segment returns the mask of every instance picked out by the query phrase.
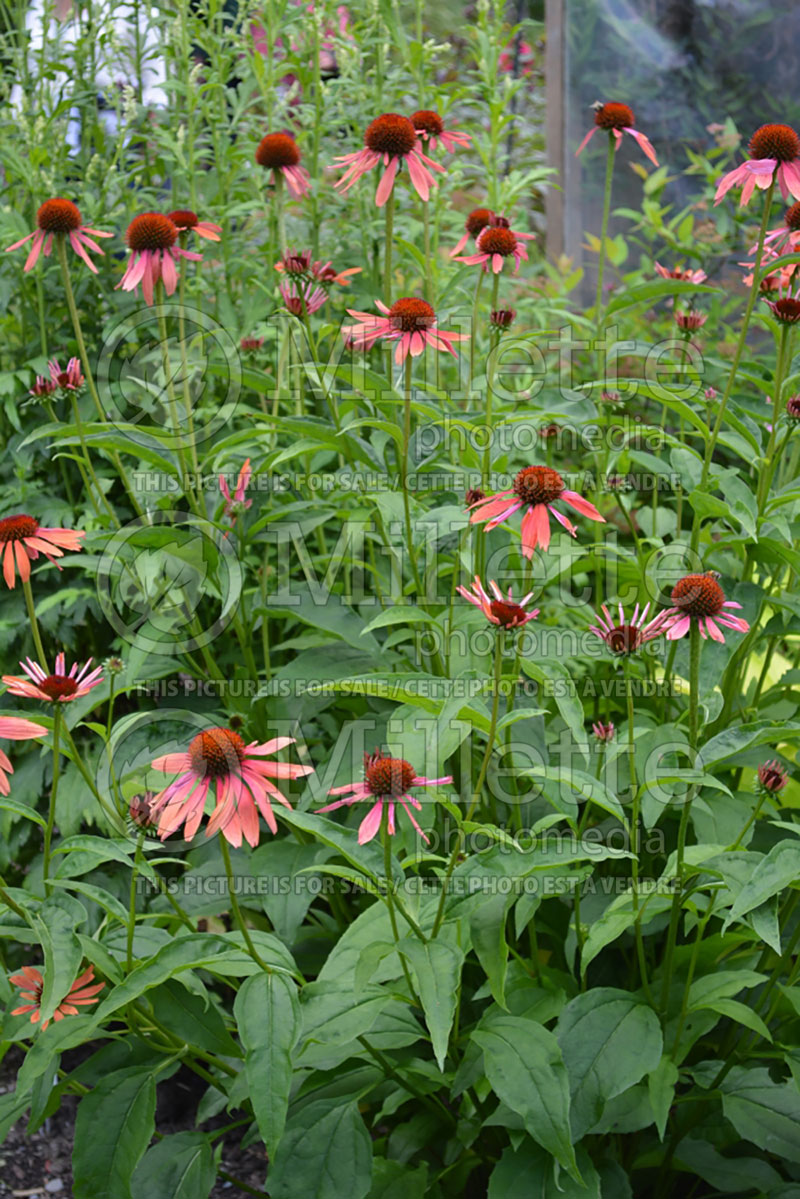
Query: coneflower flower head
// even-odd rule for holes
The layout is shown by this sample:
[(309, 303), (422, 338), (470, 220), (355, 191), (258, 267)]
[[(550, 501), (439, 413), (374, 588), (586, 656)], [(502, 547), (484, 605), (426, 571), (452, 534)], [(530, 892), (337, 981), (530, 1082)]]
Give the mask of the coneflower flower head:
[(51, 254), (54, 237), (65, 237), (74, 251), (95, 275), (98, 270), (89, 257), (87, 249), (103, 257), (104, 252), (93, 239), (112, 237), (112, 233), (100, 231), (83, 225), (80, 210), (72, 201), (59, 197), (45, 201), (39, 208), (37, 214), (37, 229), (7, 248), (6, 252), (12, 251), (32, 240), (32, 246), (24, 266), (25, 273), (32, 269), (41, 254), (47, 257)]
[(782, 124), (768, 124), (760, 127), (752, 136), (749, 145), (750, 159), (726, 174), (719, 182), (715, 196), (716, 206), (732, 187), (741, 186), (740, 207), (748, 203), (755, 189), (764, 190), (776, 179), (785, 202), (790, 196), (800, 200), (800, 138), (790, 126)]
[(759, 766), (757, 772), (758, 786), (764, 792), (770, 794), (777, 794), (785, 788), (788, 782), (788, 775), (786, 771), (776, 759), (764, 763)]

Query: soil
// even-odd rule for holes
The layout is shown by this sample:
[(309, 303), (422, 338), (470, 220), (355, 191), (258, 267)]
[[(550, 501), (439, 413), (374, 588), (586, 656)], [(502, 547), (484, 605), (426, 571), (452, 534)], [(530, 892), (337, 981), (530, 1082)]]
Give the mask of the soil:
[[(33, 1135), (26, 1136), (27, 1117), (22, 1118), (9, 1132), (0, 1149), (0, 1199), (73, 1199), (71, 1160), (74, 1126), (78, 1102), (77, 1096), (65, 1096), (58, 1111)], [(247, 1193), (262, 1194), (266, 1170), (263, 1146), (257, 1143), (243, 1149), (241, 1136), (248, 1131), (244, 1126), (224, 1135), (221, 1171), (252, 1189), (248, 1192), (236, 1186), (234, 1182), (219, 1175), (208, 1199), (229, 1199)], [(156, 1129), (163, 1135), (195, 1128), (195, 1110), (206, 1085), (187, 1069), (182, 1069), (158, 1090)], [(23, 1056), (20, 1051), (11, 1050), (0, 1067), (0, 1095), (13, 1089), (15, 1076)], [(231, 1123), (242, 1113), (223, 1114), (204, 1123), (203, 1132)], [(69, 1070), (70, 1064), (69, 1055), (65, 1055), (64, 1067)]]

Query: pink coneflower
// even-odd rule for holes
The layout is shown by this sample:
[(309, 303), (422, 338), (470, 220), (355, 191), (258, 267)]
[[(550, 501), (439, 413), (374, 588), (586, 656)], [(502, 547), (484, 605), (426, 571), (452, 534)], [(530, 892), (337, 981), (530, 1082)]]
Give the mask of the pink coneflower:
[(442, 331), (437, 328), (435, 312), (431, 305), (420, 299), (407, 297), (399, 299), (388, 309), (381, 301), (376, 301), (376, 305), (384, 315), (380, 316), (348, 309), (348, 314), (356, 318), (359, 324), (352, 326), (344, 326), (341, 331), (346, 343), (350, 337), (355, 348), (370, 348), (376, 341), (384, 339), (398, 342), (394, 357), (397, 364), (403, 363), (410, 353), (413, 358), (421, 355), (427, 346), (457, 356), (452, 343), (467, 340), (469, 335)]
[(490, 311), (490, 324), (495, 328), (504, 330), (510, 328), (516, 317), (516, 310), (512, 309), (499, 309)]
[(296, 198), (301, 199), (310, 189), (311, 184), (309, 174), (300, 165), (301, 155), (295, 139), (288, 133), (275, 133), (264, 136), (256, 150), (255, 159), (260, 166), (272, 170), (276, 181), (279, 174), (284, 179), (289, 190)]
[[(0, 716), (0, 737), (13, 741), (29, 740), (45, 736), (48, 731), (45, 727), (27, 719), (21, 718)], [(8, 795), (10, 791), (8, 775), (13, 774), (13, 768), (10, 761), (4, 751), (0, 748), (0, 795)]]
[(752, 136), (749, 145), (750, 159), (724, 175), (717, 185), (714, 204), (719, 204), (728, 191), (737, 186), (742, 188), (740, 206), (745, 206), (749, 201), (756, 187), (762, 191), (768, 189), (773, 178), (777, 179), (784, 202), (791, 196), (800, 200), (800, 138), (791, 127), (781, 124), (769, 124), (760, 127)]
[(147, 791), (140, 795), (133, 796), (129, 802), (128, 811), (131, 822), (140, 829), (149, 829), (153, 824), (152, 802), (154, 798), (154, 793)]
[(346, 796), (318, 810), (323, 813), (364, 801), (375, 801), (359, 827), (358, 843), (364, 845), (379, 832), (385, 803), (388, 815), (387, 826), (389, 834), (395, 834), (395, 806), (400, 803), (414, 827), (427, 843), (429, 839), (419, 826), (410, 808), (421, 810), (421, 802), (409, 793), (412, 787), (429, 787), (449, 784), (453, 781), (451, 775), (434, 780), (419, 776), (408, 761), (383, 755), (376, 749), (373, 754), (364, 754), (364, 781), (356, 781), (331, 789), (329, 794)]
[(489, 585), (495, 598), (487, 594), (477, 574), (469, 589), (460, 585), (456, 591), (469, 602), (480, 609), (490, 622), (504, 629), (520, 627), (535, 619), (539, 614), (539, 609), (526, 610), (526, 606), (532, 598), (534, 593), (530, 592), (518, 601), (513, 600), (511, 587), (505, 597), (494, 580), (490, 580)]
[[(784, 224), (768, 232), (764, 239), (764, 247), (774, 251), (782, 251), (788, 246), (789, 250), (796, 248), (800, 241), (800, 203), (794, 203), (784, 212)], [(749, 252), (754, 255), (757, 250), (757, 245), (752, 247)], [(796, 263), (791, 269), (795, 269)]]
[(776, 300), (771, 300), (761, 297), (772, 312), (774, 317), (782, 324), (793, 325), (800, 321), (800, 297), (789, 295), (780, 297)]
[(776, 759), (761, 764), (758, 768), (757, 773), (758, 782), (760, 789), (769, 794), (777, 794), (788, 785), (788, 773)]
[(517, 45), (516, 41), (500, 53), (498, 60), (498, 70), (505, 73), (518, 73), (520, 77), (530, 75), (533, 71), (536, 59), (534, 50), (530, 44), (523, 40)]
[(322, 287), (310, 282), (304, 284), (292, 279), (289, 283), (280, 283), (279, 288), (285, 306), (290, 313), (301, 318), (306, 314), (312, 314), (320, 309), (324, 305), (328, 298), (327, 292)]
[(700, 269), (682, 268), (666, 268), (656, 261), (654, 267), (656, 273), (665, 279), (680, 281), (686, 281), (701, 284), (707, 279), (706, 272)]
[(168, 219), (172, 221), (180, 233), (192, 232), (204, 239), (218, 242), (223, 228), (216, 224), (206, 221), (201, 221), (192, 210), (174, 210), (167, 214)]
[(63, 555), (65, 551), (79, 552), (82, 548), (81, 539), (86, 535), (83, 531), (41, 527), (35, 518), (25, 514), (0, 518), (0, 555), (3, 565), (3, 576), (8, 587), (14, 589), (17, 569), (23, 582), (27, 582), (30, 577), (30, 562), (36, 560), (40, 553), (60, 568), (55, 560)]
[(243, 837), (253, 847), (259, 842), (259, 810), (273, 834), (278, 830), (271, 803), (274, 799), (290, 809), (289, 803), (271, 779), (294, 779), (312, 773), (314, 767), (261, 760), (294, 743), (294, 738), (280, 737), (263, 744), (255, 742), (246, 745), (238, 733), (226, 728), (211, 728), (194, 737), (187, 752), (168, 754), (152, 762), (154, 770), (179, 776), (155, 797), (152, 803), (153, 816), (159, 815), (158, 835), (163, 840), (185, 823), (184, 838), (190, 842), (199, 828), (212, 783), (215, 787), (216, 805), (206, 828), (206, 838), (220, 832), (231, 845), (239, 848)]
[(465, 231), (458, 243), (450, 252), (450, 257), (456, 257), (462, 253), (470, 238), (476, 238), (491, 222), (495, 215), (492, 210), (485, 208), (476, 208), (469, 214), (465, 222)]
[(444, 168), (423, 153), (413, 124), (408, 118), (394, 113), (387, 113), (373, 120), (367, 128), (364, 137), (364, 148), (358, 152), (335, 159), (334, 169), (346, 168), (344, 173), (334, 186), (342, 194), (346, 193), (361, 177), (382, 163), (385, 169), (376, 191), (375, 202), (378, 207), (384, 206), (392, 191), (396, 175), (403, 164), (407, 166), (411, 182), (421, 199), (427, 201), (435, 181), (431, 171), (444, 172)]
[(528, 261), (528, 255), (522, 241), (534, 239), (534, 234), (517, 233), (511, 230), (505, 218), (493, 216), (489, 224), (478, 235), (476, 241), (476, 253), (460, 257), (456, 260), (469, 265), (481, 265), (483, 270), (497, 274), (501, 272), (506, 260), (513, 257), (514, 261), (514, 274), (519, 273), (520, 261)]
[(287, 251), (275, 265), (275, 269), (292, 277), (315, 282), (325, 287), (332, 285), (349, 286), (351, 276), (362, 272), (363, 268), (353, 267), (337, 272), (330, 261), (312, 261), (310, 250), (300, 251)]
[(97, 273), (97, 268), (88, 256), (87, 248), (103, 257), (104, 253), (92, 238), (113, 237), (112, 233), (100, 231), (83, 225), (80, 210), (72, 201), (62, 198), (54, 198), (43, 203), (37, 211), (37, 229), (7, 248), (6, 252), (13, 251), (33, 239), (33, 243), (24, 267), (25, 272), (31, 270), (42, 252), (46, 258), (50, 255), (54, 237), (68, 237), (71, 247), (86, 264), (93, 273)]
[(52, 379), (37, 375), (34, 384), (29, 390), (29, 395), (37, 397), (44, 397), (49, 396), (58, 390), (58, 386)]
[(80, 360), (73, 356), (68, 362), (66, 369), (62, 370), (57, 360), (53, 359), (49, 360), (48, 365), (51, 381), (54, 387), (66, 391), (80, 390), (84, 385), (85, 379), (82, 372)]
[(226, 502), (223, 515), (229, 519), (234, 518), (251, 507), (253, 501), (244, 497), (252, 475), (249, 457), (239, 471), (233, 497), (231, 495), (227, 479), (223, 473), (219, 475), (219, 488)]
[(675, 321), (679, 328), (685, 331), (695, 331), (704, 325), (708, 319), (707, 314), (703, 314), (693, 309), (679, 310), (675, 312), (674, 317)]
[(621, 602), (618, 606), (618, 621), (613, 618), (606, 605), (602, 605), (601, 610), (602, 615), (596, 614), (597, 625), (590, 626), (589, 631), (599, 637), (614, 655), (627, 655), (637, 652), (645, 643), (658, 637), (665, 631), (667, 620), (667, 612), (661, 612), (645, 624), (650, 605), (648, 602), (641, 611), (637, 602), (631, 619), (627, 621)]
[(800, 393), (789, 397), (786, 401), (785, 408), (786, 415), (789, 421), (793, 424), (800, 422)]
[(262, 347), (264, 343), (264, 338), (254, 337), (243, 337), (240, 341), (240, 351), (250, 354), (258, 352)]
[(687, 575), (679, 580), (672, 589), (671, 596), (674, 607), (664, 612), (669, 618), (666, 635), (669, 640), (681, 639), (689, 632), (692, 621), (695, 621), (703, 638), (709, 636), (716, 641), (724, 643), (725, 639), (717, 624), (742, 633), (748, 632), (750, 626), (744, 619), (731, 614), (724, 609), (740, 609), (742, 604), (727, 600), (714, 572)]
[(178, 238), (178, 229), (166, 215), (155, 213), (144, 213), (134, 218), (127, 230), (126, 240), (131, 252), (129, 264), (117, 288), (133, 292), (141, 282), (143, 298), (148, 305), (153, 305), (155, 285), (162, 280), (166, 295), (172, 295), (176, 290), (178, 277), (176, 261), (179, 257), (202, 262), (202, 255), (187, 250), (175, 244)]
[(622, 141), (622, 134), (627, 133), (635, 139), (644, 153), (653, 164), (658, 166), (658, 162), (652, 145), (647, 137), (633, 127), (635, 118), (632, 110), (628, 105), (614, 102), (608, 103), (597, 102), (594, 106), (595, 112), (595, 124), (583, 140), (576, 152), (576, 156), (581, 153), (595, 133), (600, 129), (607, 131), (615, 137), (617, 151)]
[[(84, 973), (74, 981), (68, 993), (55, 1010), (52, 1019), (57, 1022), (69, 1015), (79, 1015), (78, 1007), (92, 1005), (97, 1002), (97, 996), (104, 986), (102, 982), (92, 985), (94, 978), (94, 969), (91, 965)], [(41, 1020), (41, 1002), (44, 982), (41, 972), (34, 967), (24, 966), (19, 974), (9, 976), (9, 981), (17, 987), (26, 988), (21, 991), (20, 998), (29, 1001), (10, 1012), (14, 1016), (31, 1012), (31, 1023), (36, 1024)], [(43, 1031), (48, 1027), (50, 1019), (42, 1021), (41, 1026)]]
[(472, 139), (470, 134), (446, 129), (442, 118), (437, 112), (430, 110), (420, 110), (411, 115), (410, 120), (421, 142), (427, 142), (429, 148), (435, 152), (439, 143), (449, 152), (453, 154), (459, 147), (468, 148)]
[(3, 675), (2, 682), (6, 684), (9, 694), (51, 703), (70, 702), (86, 695), (103, 681), (101, 665), (90, 672), (91, 658), (81, 667), (75, 662), (67, 674), (64, 652), (56, 655), (55, 672), (49, 676), (40, 665), (29, 658), (19, 664), (27, 677)]
[(770, 761), (764, 761), (758, 768), (758, 787), (770, 795), (777, 795), (778, 791), (782, 791), (789, 781), (788, 774), (779, 761), (775, 758)]
[(485, 494), (482, 489), (478, 487), (479, 488), (470, 488), (466, 490), (464, 498), (465, 502), (465, 509), (467, 510), (479, 502), (486, 498)]
[(592, 726), (592, 730), (597, 740), (602, 743), (609, 743), (613, 740), (615, 733), (615, 727), (613, 723), (604, 724), (601, 722), (593, 722)]
[(487, 521), (486, 532), (494, 529), (520, 508), (528, 508), (521, 521), (521, 539), (523, 555), (531, 559), (537, 544), (546, 552), (550, 542), (549, 512), (573, 537), (577, 535), (576, 527), (553, 506), (556, 500), (561, 500), (588, 518), (605, 523), (605, 519), (594, 505), (575, 492), (567, 489), (560, 474), (548, 466), (530, 466), (518, 471), (511, 489), (479, 502), (475, 507), (470, 518), (471, 523)]

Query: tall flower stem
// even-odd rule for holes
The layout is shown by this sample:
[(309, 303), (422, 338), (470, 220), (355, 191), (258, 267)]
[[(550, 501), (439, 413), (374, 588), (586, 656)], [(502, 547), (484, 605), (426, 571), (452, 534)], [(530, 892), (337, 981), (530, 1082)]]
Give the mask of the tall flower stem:
[[(388, 805), (384, 803), (382, 812), (381, 829), (381, 836), (383, 845), (384, 863), (384, 873), (386, 888), (386, 901), (394, 943), (396, 947), (400, 939), (395, 911), (394, 880), (391, 853), (391, 836), (388, 825), (389, 818)], [(404, 976), (411, 996), (415, 996), (415, 992), (406, 960), (403, 954), (398, 949), (398, 956), (400, 960)]]
[[(734, 385), (745, 344), (750, 321), (760, 287), (760, 270), (765, 238), (768, 224), (775, 182), (774, 176), (766, 193), (753, 270), (753, 279), (739, 337), (723, 395), (720, 401), (714, 426), (706, 445), (699, 489), (702, 493), (706, 489), (714, 452), (721, 429), (727, 407)], [(701, 522), (700, 509), (695, 513), (692, 530), (691, 548), (696, 554), (699, 541)]]
[[(71, 319), (85, 379), (101, 423), (107, 420), (99, 397), (88, 355), (69, 273), (64, 235), (56, 235), (54, 239), (56, 251), (59, 262), (66, 300)], [(125, 487), (132, 505), (137, 515), (142, 515), (142, 511), (131, 485), (117, 450), (111, 450), (111, 459)], [(115, 515), (114, 520), (120, 525)]]
[(384, 264), (384, 302), (387, 307), (391, 307), (392, 281), (392, 262), (394, 215), (395, 199), (393, 189), (389, 195), (385, 207), (385, 241)]
[(55, 824), (57, 791), (60, 773), (60, 736), (62, 716), (60, 704), (57, 702), (54, 706), (53, 729), (53, 763), (52, 780), (47, 821), (44, 833), (43, 862), (42, 871), (45, 894), (48, 897), (53, 889), (49, 881), (52, 836)]
[(649, 985), (641, 922), (639, 888), (640, 822), (641, 793), (638, 785), (635, 758), (635, 742), (633, 688), (633, 682), (629, 665), (626, 661), (625, 669), (628, 733), (628, 751), (630, 786), (632, 798), (631, 821), (631, 832), (633, 857), (631, 862), (632, 884), (632, 905), (634, 917), (634, 928), (637, 958), (642, 986), (647, 999), (652, 1005), (652, 997)]
[(431, 935), (432, 939), (437, 935), (443, 921), (449, 882), (463, 846), (464, 840), (463, 824), (469, 823), (479, 802), (494, 746), (497, 725), (501, 687), (505, 631), (500, 627), (496, 634), (493, 685), (492, 709), (486, 746), (477, 781), (462, 825), (460, 829), (443, 878), (441, 895)]
[(404, 378), (404, 416), (402, 449), (400, 461), (400, 472), (403, 497), (407, 547), (414, 580), (420, 602), (423, 598), (423, 590), (415, 553), (408, 483), (408, 462), (411, 434), (411, 377), (413, 360), (410, 353), (405, 361)]
[(30, 581), (29, 579), (22, 582), (23, 591), (32, 635), (37, 654), (38, 660), (46, 672), (48, 670), (47, 663), (47, 659), (44, 651), (36, 616), (34, 601)]
[(602, 335), (603, 327), (603, 288), (606, 253), (606, 243), (610, 212), (616, 142), (613, 133), (609, 131), (608, 138), (608, 145), (602, 219), (601, 224), (600, 243), (595, 305), (595, 317), (598, 342)]
[(285, 188), (283, 176), (277, 169), (274, 173), (274, 200), (278, 249), (282, 258), (287, 253), (287, 245), (285, 225)]
[(238, 928), (242, 935), (250, 955), (253, 959), (265, 972), (270, 973), (270, 968), (259, 954), (254, 945), (241, 911), (236, 893), (235, 880), (228, 845), (224, 836), (220, 835), (219, 840), (227, 879), (231, 910)]
[(467, 403), (471, 392), (474, 373), (476, 340), (479, 320), (480, 302), (481, 293), (486, 272), (482, 269), (478, 269), (472, 311), (469, 352), (469, 370), (467, 390)]
[[(189, 371), (185, 324), (185, 291), (186, 285), (185, 260), (179, 272), (178, 309), (178, 322), (181, 363), (182, 387), (184, 406), (186, 417), (186, 430), (189, 443), (192, 464), (195, 475), (199, 474), (199, 465), (195, 439), (192, 405), (189, 383)], [(186, 233), (180, 233), (180, 240), (185, 241)]]
[(139, 874), (139, 864), (141, 856), (142, 846), (146, 833), (143, 828), (138, 835), (135, 849), (134, 862), (131, 873), (131, 879), (129, 897), (128, 920), (126, 934), (126, 968), (129, 973), (133, 965), (133, 947), (136, 919), (136, 885)]
[[(685, 799), (679, 825), (676, 855), (675, 880), (675, 889), (671, 911), (667, 943), (664, 960), (661, 1002), (662, 1009), (666, 1010), (672, 973), (673, 961), (682, 901), (682, 880), (685, 848), (691, 804), (695, 790), (692, 785)], [(699, 674), (701, 647), (699, 624), (697, 619), (692, 619), (690, 627), (689, 708), (689, 741), (691, 750), (696, 752), (698, 735), (699, 689)]]
[(170, 412), (177, 443), (177, 455), (181, 472), (181, 486), (190, 506), (197, 516), (205, 517), (190, 483), (189, 470), (185, 454), (172, 375), (165, 311), (163, 282), (159, 280), (156, 284), (155, 295), (155, 305), (165, 384)]
[(102, 518), (101, 504), (113, 521), (119, 526), (119, 521), (102, 488), (91, 461), (79, 408), (74, 392), (70, 390), (69, 399), (74, 423), (77, 429), (83, 460), (77, 460), (87, 494), (98, 516)]
[(782, 324), (780, 334), (774, 382), (774, 391), (772, 419), (772, 426), (765, 455), (765, 469), (760, 473), (757, 494), (757, 511), (760, 520), (769, 495), (779, 455), (775, 454), (781, 410), (781, 399), (787, 366), (791, 361), (790, 347), (792, 328), (789, 324)]

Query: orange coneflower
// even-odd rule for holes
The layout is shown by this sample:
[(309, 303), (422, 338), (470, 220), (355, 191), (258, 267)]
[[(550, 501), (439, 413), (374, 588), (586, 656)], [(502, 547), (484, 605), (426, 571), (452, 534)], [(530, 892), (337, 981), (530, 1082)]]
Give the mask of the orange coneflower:
[(334, 187), (343, 194), (362, 176), (382, 163), (385, 169), (375, 194), (375, 203), (379, 208), (384, 205), (392, 192), (396, 175), (403, 164), (407, 166), (411, 182), (421, 199), (427, 201), (435, 181), (431, 171), (444, 172), (444, 168), (424, 154), (414, 125), (408, 118), (394, 113), (388, 113), (374, 119), (367, 128), (364, 137), (364, 148), (355, 153), (337, 158), (333, 168), (346, 167), (345, 173)]
[[(102, 982), (90, 986), (94, 978), (94, 969), (91, 965), (83, 974), (74, 981), (68, 993), (55, 1010), (52, 1019), (58, 1022), (68, 1015), (79, 1015), (78, 1006), (92, 1005), (97, 1002), (97, 996), (104, 986)], [(10, 1015), (18, 1015), (31, 1012), (31, 1023), (39, 1023), (41, 1016), (41, 1001), (43, 989), (43, 977), (39, 970), (33, 967), (25, 966), (19, 974), (9, 976), (9, 981), (16, 986), (28, 989), (21, 991), (20, 997), (28, 1002), (13, 1010)], [(50, 1019), (42, 1021), (41, 1026), (43, 1031), (48, 1027)]]
[(521, 539), (523, 555), (531, 559), (537, 544), (546, 552), (550, 542), (549, 513), (574, 537), (578, 532), (570, 521), (553, 506), (556, 500), (563, 501), (582, 514), (595, 521), (606, 522), (596, 507), (576, 492), (566, 488), (562, 476), (555, 470), (546, 466), (530, 466), (518, 471), (511, 489), (480, 501), (475, 505), (470, 519), (471, 523), (487, 521), (487, 532), (495, 528), (520, 508), (528, 508), (521, 521)]
[(0, 518), (0, 554), (5, 582), (10, 589), (14, 589), (17, 569), (23, 582), (27, 582), (30, 577), (30, 562), (36, 560), (41, 553), (60, 568), (55, 558), (62, 557), (65, 551), (81, 551), (81, 540), (86, 534), (82, 531), (41, 527), (35, 518), (25, 513)]
[(103, 257), (104, 253), (93, 239), (112, 237), (112, 233), (100, 231), (83, 225), (80, 210), (72, 201), (58, 197), (44, 202), (37, 211), (37, 229), (7, 248), (6, 252), (12, 251), (33, 239), (33, 243), (24, 267), (26, 272), (32, 269), (41, 254), (46, 257), (50, 255), (54, 237), (68, 237), (71, 247), (86, 264), (93, 273), (97, 273), (97, 268), (88, 256), (87, 248)]
[(410, 353), (413, 358), (421, 355), (427, 346), (457, 356), (452, 343), (469, 339), (467, 334), (438, 330), (436, 314), (432, 306), (425, 301), (410, 296), (396, 300), (390, 309), (380, 301), (376, 301), (376, 305), (384, 315), (380, 316), (348, 309), (349, 315), (355, 317), (359, 324), (351, 326), (343, 326), (341, 331), (346, 344), (350, 343), (353, 348), (368, 349), (378, 340), (396, 341), (395, 363), (402, 364)]
[(364, 754), (364, 781), (356, 781), (331, 789), (329, 794), (345, 796), (318, 810), (323, 813), (364, 801), (375, 801), (359, 827), (358, 842), (363, 845), (375, 837), (380, 828), (384, 807), (387, 806), (387, 828), (390, 835), (395, 833), (395, 807), (399, 804), (407, 814), (415, 830), (428, 842), (427, 837), (412, 814), (411, 807), (421, 811), (420, 800), (410, 794), (411, 787), (429, 787), (449, 784), (453, 781), (451, 776), (433, 779), (418, 775), (413, 766), (405, 760), (383, 755), (377, 748), (373, 754)]

